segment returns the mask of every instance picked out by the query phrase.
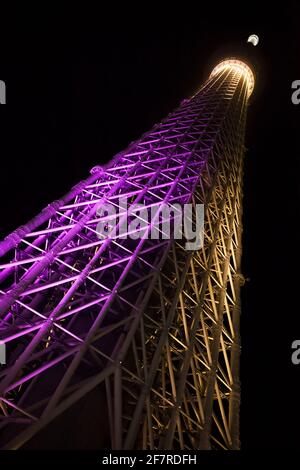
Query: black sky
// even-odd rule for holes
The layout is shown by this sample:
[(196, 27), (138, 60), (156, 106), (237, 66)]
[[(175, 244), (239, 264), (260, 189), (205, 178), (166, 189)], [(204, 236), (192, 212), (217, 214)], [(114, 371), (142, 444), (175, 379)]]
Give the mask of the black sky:
[(163, 17), (158, 9), (149, 15), (142, 11), (125, 18), (118, 8), (112, 17), (102, 12), (90, 12), (81, 18), (47, 16), (46, 24), (36, 21), (6, 28), (2, 33), (2, 54), (0, 58), (0, 78), (7, 83), (7, 105), (0, 108), (1, 139), (0, 201), (1, 207), (0, 234), (1, 238), (18, 226), (25, 223), (48, 203), (66, 193), (71, 186), (87, 176), (92, 166), (107, 161), (178, 105), (182, 99), (192, 94), (206, 77), (208, 64), (216, 49), (227, 42), (244, 40), (253, 32), (260, 36), (261, 72), (249, 112), (246, 145), (248, 149), (245, 168), (244, 227), (243, 269), (246, 278), (250, 278), (243, 290), (242, 339), (242, 401), (241, 418), (242, 444), (244, 448), (300, 448), (300, 407), (298, 403), (300, 380), (300, 368), (291, 364), (291, 342), (300, 338), (298, 270), (299, 221), (299, 154), (297, 142), (299, 131), (300, 108), (291, 104), (291, 82), (300, 78), (299, 53), (298, 10), (292, 5), (279, 12), (270, 11), (263, 15), (259, 9), (251, 18), (246, 15), (238, 22), (232, 14), (229, 22), (223, 15), (207, 17), (201, 5), (196, 10), (187, 4)]

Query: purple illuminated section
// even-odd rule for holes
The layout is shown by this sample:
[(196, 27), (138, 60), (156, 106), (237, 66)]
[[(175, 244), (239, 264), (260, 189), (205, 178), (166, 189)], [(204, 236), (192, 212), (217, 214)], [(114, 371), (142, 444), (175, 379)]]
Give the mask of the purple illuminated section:
[[(8, 365), (0, 371), (0, 424), (2, 445), (13, 439), (11, 447), (19, 446), (37, 432), (44, 424), (98, 384), (115, 374), (126, 355), (131, 338), (151, 296), (157, 273), (163, 268), (168, 276), (168, 256), (173, 240), (129, 239), (98, 239), (96, 230), (99, 219), (96, 212), (102, 204), (109, 202), (117, 207), (120, 196), (127, 197), (131, 204), (157, 205), (192, 202), (196, 187), (201, 184), (206, 194), (210, 192), (219, 165), (214, 152), (230, 106), (240, 80), (246, 80), (238, 68), (224, 67), (211, 77), (195, 96), (187, 100), (164, 120), (118, 155), (105, 168), (95, 167), (88, 178), (77, 185), (61, 199), (52, 203), (28, 223), (14, 232), (0, 243), (0, 339), (6, 343)], [(150, 221), (147, 230), (152, 230)]]

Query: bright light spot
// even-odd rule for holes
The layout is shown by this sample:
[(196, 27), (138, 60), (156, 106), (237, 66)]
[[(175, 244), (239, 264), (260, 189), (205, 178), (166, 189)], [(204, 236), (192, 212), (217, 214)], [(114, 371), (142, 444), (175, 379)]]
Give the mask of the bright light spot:
[(249, 43), (253, 44), (253, 46), (256, 46), (257, 45), (259, 41), (259, 37), (257, 35), (253, 34), (251, 35), (250, 35), (247, 41)]
[(245, 63), (239, 60), (235, 59), (226, 59), (218, 64), (213, 70), (211, 73), (210, 77), (214, 76), (215, 75), (221, 71), (227, 70), (231, 70), (235, 71), (245, 77), (247, 81), (248, 89), (248, 97), (250, 96), (254, 88), (254, 82), (255, 82), (253, 73), (249, 66)]

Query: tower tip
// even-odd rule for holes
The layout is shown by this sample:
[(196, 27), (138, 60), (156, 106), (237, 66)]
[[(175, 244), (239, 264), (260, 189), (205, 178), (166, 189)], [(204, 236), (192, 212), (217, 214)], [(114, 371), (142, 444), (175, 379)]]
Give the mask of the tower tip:
[(248, 89), (248, 98), (252, 93), (254, 88), (255, 78), (253, 73), (251, 69), (247, 63), (241, 60), (234, 58), (228, 58), (223, 60), (216, 65), (211, 72), (210, 77), (212, 77), (221, 71), (226, 70), (233, 70), (243, 76), (244, 76), (247, 81)]

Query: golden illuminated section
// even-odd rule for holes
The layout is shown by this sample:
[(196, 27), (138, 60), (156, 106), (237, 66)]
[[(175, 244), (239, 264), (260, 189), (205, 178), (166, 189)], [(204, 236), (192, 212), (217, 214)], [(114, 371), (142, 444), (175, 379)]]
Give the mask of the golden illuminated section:
[(247, 64), (237, 59), (226, 59), (218, 64), (211, 73), (210, 78), (221, 72), (228, 70), (229, 71), (235, 71), (241, 74), (247, 83), (248, 89), (248, 97), (250, 96), (254, 88), (255, 81), (253, 72)]

